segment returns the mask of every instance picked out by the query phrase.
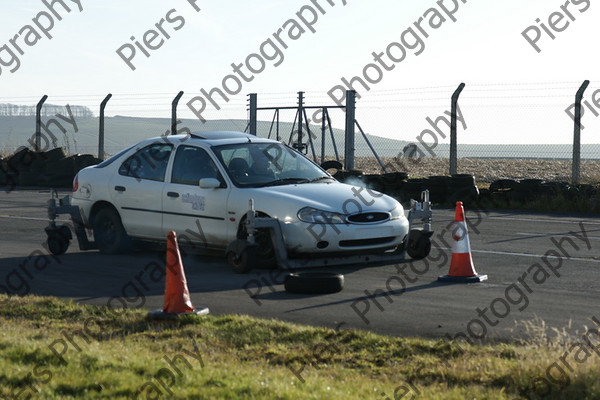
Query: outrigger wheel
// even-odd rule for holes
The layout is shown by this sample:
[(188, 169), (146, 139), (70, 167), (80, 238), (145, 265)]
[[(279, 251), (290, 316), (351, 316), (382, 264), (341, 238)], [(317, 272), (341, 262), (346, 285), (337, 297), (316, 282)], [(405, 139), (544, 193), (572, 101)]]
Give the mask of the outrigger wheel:
[(406, 246), (406, 250), (409, 256), (414, 259), (419, 260), (424, 258), (428, 256), (430, 252), (431, 248), (431, 237), (433, 233), (432, 231), (428, 232), (418, 229), (412, 229), (409, 233)]
[(248, 273), (253, 268), (257, 266), (257, 246), (251, 244), (247, 241), (238, 239), (233, 241), (228, 247), (226, 251), (227, 260), (229, 264), (233, 269), (236, 274)]
[(67, 250), (69, 246), (72, 235), (70, 230), (65, 224), (60, 226), (49, 226), (44, 229), (47, 235), (47, 243), (49, 251), (54, 255), (60, 255), (64, 254)]

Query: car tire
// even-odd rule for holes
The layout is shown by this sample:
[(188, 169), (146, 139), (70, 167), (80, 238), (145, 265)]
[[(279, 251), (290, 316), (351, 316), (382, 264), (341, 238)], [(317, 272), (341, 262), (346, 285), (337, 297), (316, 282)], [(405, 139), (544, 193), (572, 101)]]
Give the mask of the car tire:
[(289, 273), (284, 279), (284, 286), (286, 291), (291, 293), (308, 294), (322, 294), (335, 293), (341, 291), (344, 285), (344, 276), (340, 274), (327, 272), (300, 272), (296, 273)]
[(338, 161), (334, 160), (327, 160), (329, 161), (325, 161), (320, 165), (322, 169), (327, 170), (332, 169), (341, 170), (343, 169), (343, 165)]
[(99, 210), (96, 214), (92, 225), (95, 241), (98, 248), (102, 253), (111, 254), (117, 254), (125, 252), (131, 247), (131, 239), (127, 234), (122, 224), (121, 219), (116, 210), (107, 207)]

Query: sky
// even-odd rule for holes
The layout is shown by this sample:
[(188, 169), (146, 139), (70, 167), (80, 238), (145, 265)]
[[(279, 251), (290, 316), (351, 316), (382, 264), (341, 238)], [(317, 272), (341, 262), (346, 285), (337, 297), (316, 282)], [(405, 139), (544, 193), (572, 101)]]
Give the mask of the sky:
[[(354, 80), (354, 88), (358, 91), (357, 120), (367, 133), (403, 140), (449, 141), (431, 127), (428, 118), (433, 121), (450, 109), (450, 96), (462, 81), (466, 85), (459, 102), (465, 125), (459, 124), (459, 143), (571, 143), (574, 124), (565, 111), (573, 102), (576, 91), (585, 79), (592, 81), (584, 96), (590, 106), (584, 116), (583, 143), (600, 143), (600, 96), (595, 107), (593, 94), (600, 89), (600, 58), (597, 51), (600, 5), (587, 0), (464, 0), (336, 0), (240, 1), (176, 0), (168, 2), (153, 0), (62, 0), (69, 12), (56, 0), (0, 0), (0, 103), (35, 104), (44, 93), (49, 96), (47, 103), (88, 105), (97, 115), (99, 104), (107, 93), (114, 94), (106, 110), (107, 115), (170, 117), (170, 102), (180, 90), (185, 91), (179, 106), (179, 115), (186, 118), (246, 119), (246, 94), (257, 92), (260, 106), (293, 105), (298, 91), (305, 91), (306, 105), (341, 105), (343, 90), (349, 87), (342, 81), (360, 77), (367, 87)], [(215, 93), (213, 98), (219, 110), (202, 94), (216, 88), (229, 97), (227, 101)], [(341, 112), (332, 112), (333, 125), (343, 129), (344, 118)], [(258, 119), (271, 121), (273, 114), (262, 110)], [(282, 120), (293, 120), (294, 115), (282, 113)], [(244, 75), (234, 72), (233, 62)], [(52, 3), (57, 17), (47, 6)], [(423, 135), (426, 128), (435, 133)]]

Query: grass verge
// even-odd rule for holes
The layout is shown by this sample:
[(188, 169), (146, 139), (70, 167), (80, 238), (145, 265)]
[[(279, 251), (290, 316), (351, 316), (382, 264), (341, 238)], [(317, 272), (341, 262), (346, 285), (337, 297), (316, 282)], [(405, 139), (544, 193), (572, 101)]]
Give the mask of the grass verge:
[[(549, 370), (559, 383), (553, 383), (547, 376), (548, 367), (557, 362), (572, 345), (569, 341), (549, 342), (546, 338), (521, 344), (457, 345), (438, 340), (387, 337), (359, 331), (316, 328), (242, 316), (185, 317), (176, 322), (158, 323), (147, 321), (145, 310), (113, 310), (42, 297), (9, 297), (2, 295), (0, 301), (0, 398), (87, 399), (163, 398), (184, 399), (459, 399), (469, 398), (506, 399), (520, 398), (579, 399), (600, 397), (600, 357), (591, 355), (582, 363), (570, 360), (570, 367), (562, 377)], [(543, 380), (536, 383), (537, 378), (546, 378), (549, 384), (546, 388)]]

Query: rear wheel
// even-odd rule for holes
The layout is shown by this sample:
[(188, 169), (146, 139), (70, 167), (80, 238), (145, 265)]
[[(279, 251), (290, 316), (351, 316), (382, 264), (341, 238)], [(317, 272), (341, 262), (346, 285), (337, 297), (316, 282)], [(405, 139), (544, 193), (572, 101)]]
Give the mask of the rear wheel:
[(47, 229), (46, 231), (48, 236), (47, 240), (47, 244), (50, 251), (53, 255), (61, 255), (65, 253), (68, 249), (70, 243), (71, 235), (70, 231), (68, 227), (64, 225), (60, 227), (55, 229)]
[(104, 208), (99, 210), (94, 218), (93, 229), (95, 241), (99, 249), (102, 253), (113, 254), (121, 253), (127, 251), (131, 245), (131, 239), (127, 234), (123, 226), (119, 215), (113, 208)]

